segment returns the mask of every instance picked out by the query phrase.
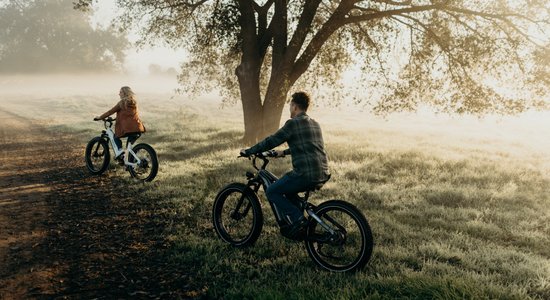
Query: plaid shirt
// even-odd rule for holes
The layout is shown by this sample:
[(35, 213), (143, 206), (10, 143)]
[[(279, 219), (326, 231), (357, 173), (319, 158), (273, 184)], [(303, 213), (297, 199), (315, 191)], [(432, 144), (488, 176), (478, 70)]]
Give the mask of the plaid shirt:
[(317, 122), (304, 113), (301, 113), (289, 120), (278, 131), (247, 150), (245, 151), (249, 154), (257, 153), (269, 150), (280, 145), (286, 141), (290, 147), (284, 151), (285, 155), (292, 154), (293, 173), (306, 179), (312, 182), (325, 181), (329, 175), (327, 157), (325, 150), (321, 129)]

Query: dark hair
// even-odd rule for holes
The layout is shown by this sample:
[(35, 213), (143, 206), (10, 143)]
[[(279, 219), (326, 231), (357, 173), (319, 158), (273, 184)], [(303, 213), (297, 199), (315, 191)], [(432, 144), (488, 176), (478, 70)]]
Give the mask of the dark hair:
[(297, 92), (292, 95), (292, 99), (291, 102), (293, 102), (302, 110), (306, 112), (310, 104), (310, 97), (308, 93), (304, 92)]

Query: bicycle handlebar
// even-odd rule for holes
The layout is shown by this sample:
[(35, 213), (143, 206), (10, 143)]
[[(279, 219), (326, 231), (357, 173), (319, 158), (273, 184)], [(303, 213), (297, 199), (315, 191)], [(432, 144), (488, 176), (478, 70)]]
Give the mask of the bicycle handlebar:
[(278, 157), (277, 152), (274, 150), (267, 150), (269, 151), (260, 152), (248, 155), (246, 155), (243, 153), (242, 153), (237, 157), (245, 157), (249, 158), (252, 157), (252, 158), (256, 157), (261, 158), (274, 157)]
[(112, 122), (116, 120), (116, 118), (108, 117), (103, 119), (98, 119), (94, 118), (94, 121), (103, 121), (104, 123), (105, 128), (112, 127)]
[[(269, 157), (278, 157), (277, 154), (278, 153), (274, 150), (270, 150), (266, 151), (253, 154), (248, 155), (244, 155), (244, 153), (242, 153), (237, 157), (245, 157), (251, 159), (252, 159), (252, 163), (255, 169), (257, 170), (261, 169), (265, 169), (265, 168), (269, 162), (268, 156)], [(259, 168), (256, 164), (256, 159), (260, 158), (263, 162), (261, 168)]]
[(94, 121), (98, 121), (111, 122), (116, 120), (116, 118), (109, 117), (102, 119), (98, 119), (94, 118)]

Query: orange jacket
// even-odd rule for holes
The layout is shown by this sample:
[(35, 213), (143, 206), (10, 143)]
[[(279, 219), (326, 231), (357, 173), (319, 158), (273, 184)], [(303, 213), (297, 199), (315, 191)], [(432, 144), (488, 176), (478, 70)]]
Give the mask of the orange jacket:
[(100, 116), (100, 119), (103, 119), (111, 115), (116, 112), (115, 135), (120, 138), (130, 133), (142, 133), (146, 131), (146, 130), (139, 117), (137, 105), (128, 105), (125, 109), (121, 100), (110, 110)]

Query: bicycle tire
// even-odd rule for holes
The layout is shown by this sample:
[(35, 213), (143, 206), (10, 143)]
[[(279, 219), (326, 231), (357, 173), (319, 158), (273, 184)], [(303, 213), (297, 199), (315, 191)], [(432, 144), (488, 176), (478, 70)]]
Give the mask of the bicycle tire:
[[(217, 195), (213, 204), (212, 217), (214, 227), (217, 234), (222, 240), (238, 248), (249, 246), (254, 244), (260, 235), (263, 225), (263, 215), (258, 197), (247, 185), (240, 183), (232, 183), (223, 188)], [(238, 207), (228, 207), (228, 212), (233, 210), (228, 220), (225, 220), (224, 207), (228, 205), (229, 199), (237, 198), (237, 203), (242, 202), (240, 212), (233, 209)], [(236, 223), (240, 221), (236, 218), (246, 218), (245, 222), (251, 221), (250, 225), (243, 223), (245, 228), (244, 233), (241, 238), (237, 236), (236, 229), (238, 224), (232, 225), (229, 221)], [(244, 213), (244, 215), (234, 215), (235, 213), (239, 214)], [(250, 212), (253, 215), (249, 216)]]
[[(99, 175), (105, 172), (109, 166), (110, 160), (110, 156), (109, 147), (107, 142), (103, 137), (98, 136), (89, 141), (86, 147), (85, 154), (85, 158), (86, 166), (89, 172), (94, 175)], [(97, 168), (94, 164), (94, 160), (97, 160), (100, 164)], [(101, 149), (93, 147), (96, 146), (101, 148)], [(99, 149), (101, 152), (98, 153)]]
[[(350, 203), (340, 200), (331, 200), (321, 204), (315, 209), (315, 213), (322, 219), (336, 229), (340, 232), (345, 232), (340, 242), (342, 245), (333, 245), (329, 242), (323, 243), (306, 238), (305, 242), (307, 251), (311, 259), (319, 266), (326, 270), (333, 272), (353, 272), (361, 269), (367, 264), (371, 257), (374, 245), (372, 233), (370, 226), (367, 220), (360, 210)], [(351, 259), (349, 263), (338, 264), (330, 260), (332, 258), (337, 261), (338, 255), (343, 256), (348, 252), (344, 247), (356, 241), (359, 236), (359, 247), (357, 255), (351, 254)], [(322, 228), (314, 219), (310, 219), (310, 224), (307, 229), (307, 236), (313, 236), (316, 232)], [(345, 222), (341, 220), (336, 220), (339, 213), (346, 216), (355, 222), (355, 227), (345, 228), (341, 223)], [(333, 252), (335, 256), (330, 257), (331, 254), (322, 253), (322, 247), (334, 247), (334, 249), (329, 248), (328, 252)], [(345, 219), (343, 216), (339, 219)]]
[[(158, 158), (156, 152), (153, 147), (144, 143), (142, 143), (137, 145), (132, 148), (133, 152), (137, 155), (139, 154), (140, 150), (144, 150), (147, 153), (148, 157), (139, 158), (142, 160), (145, 159), (146, 161), (145, 167), (139, 166), (137, 171), (132, 167), (128, 166), (128, 170), (131, 176), (145, 182), (149, 182), (153, 180), (156, 176), (158, 172), (159, 163), (158, 162)], [(144, 177), (141, 176), (141, 169), (149, 169), (148, 175)], [(133, 156), (130, 155), (129, 162), (133, 162), (134, 160)]]

